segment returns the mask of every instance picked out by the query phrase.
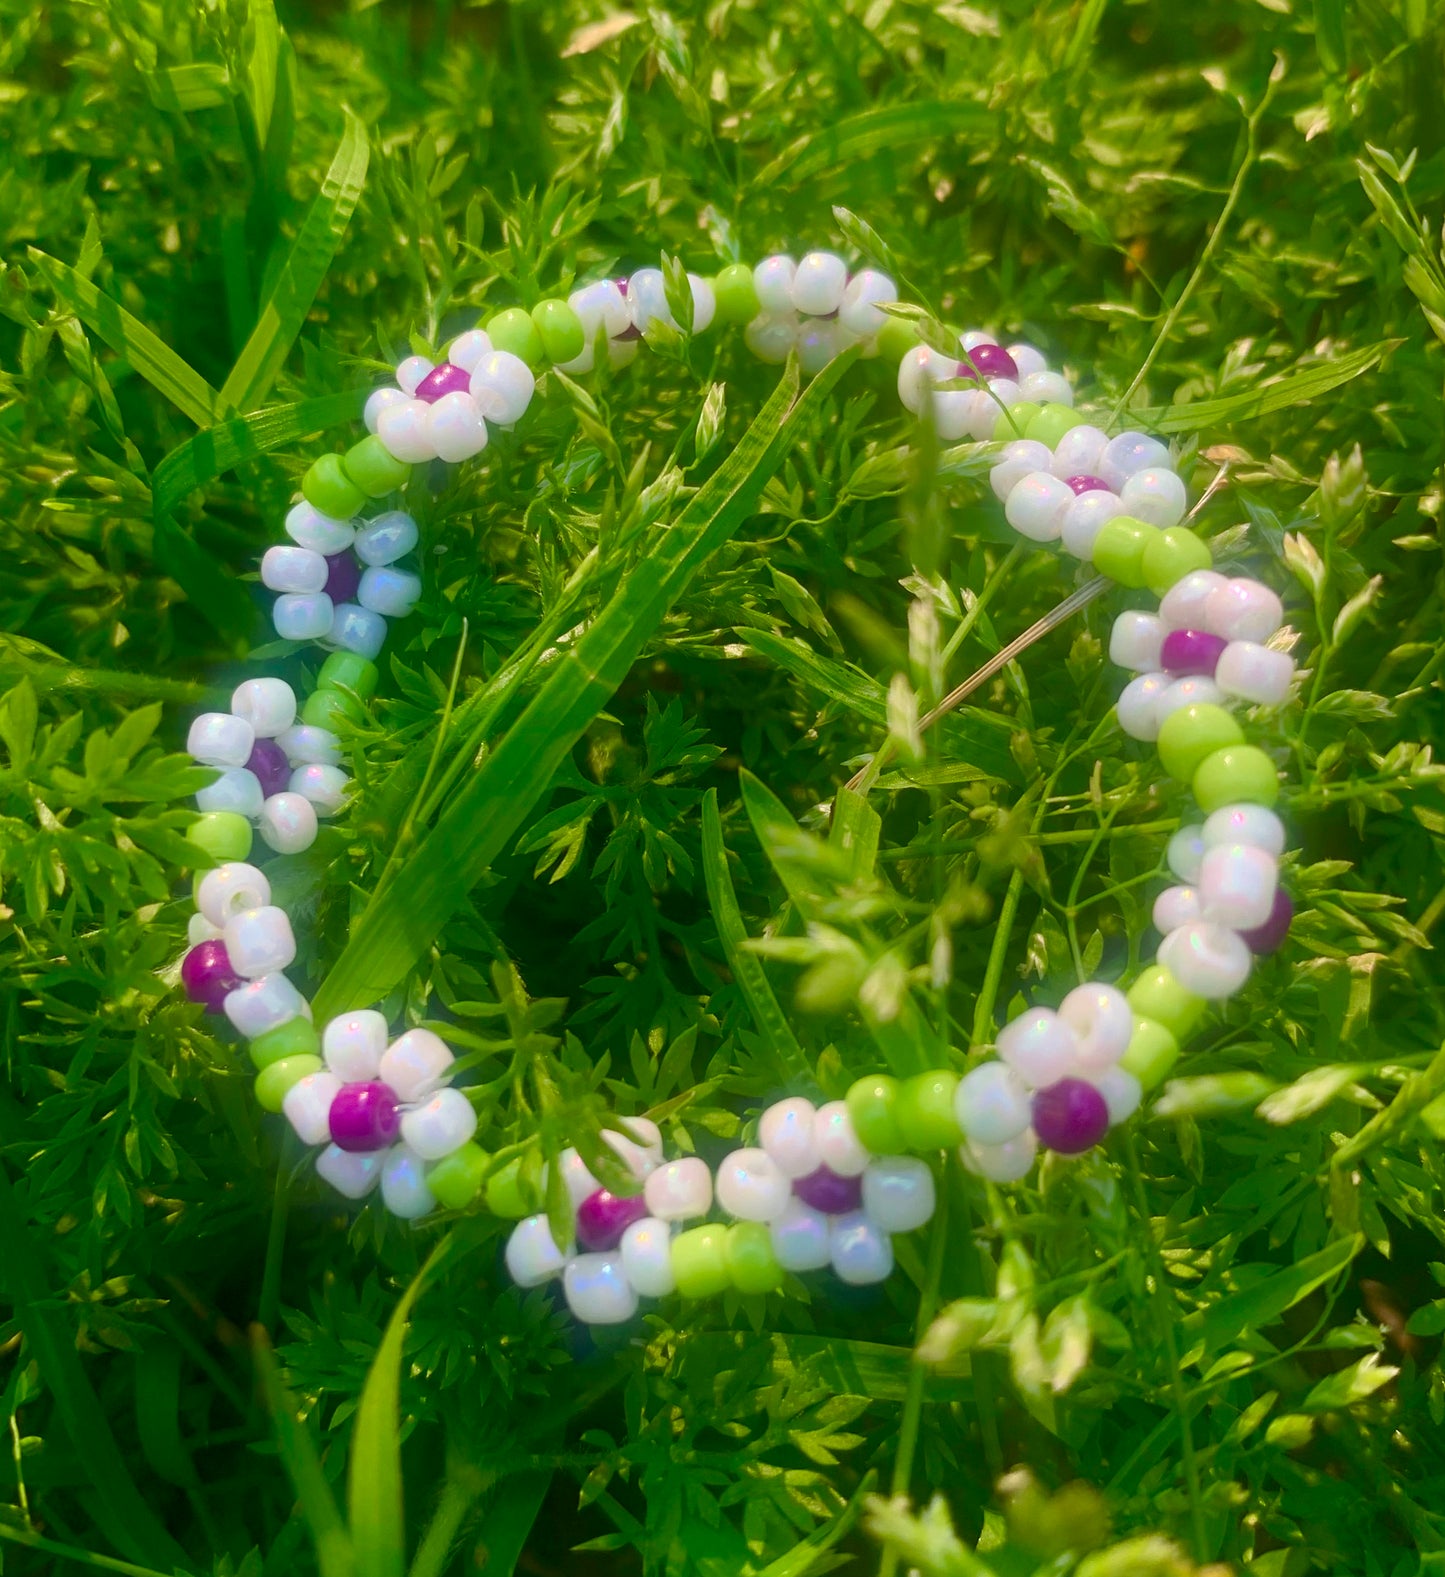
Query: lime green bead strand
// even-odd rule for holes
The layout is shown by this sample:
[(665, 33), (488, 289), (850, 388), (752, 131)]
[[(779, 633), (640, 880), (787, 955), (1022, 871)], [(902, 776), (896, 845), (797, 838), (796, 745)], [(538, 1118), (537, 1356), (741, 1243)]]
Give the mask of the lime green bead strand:
[(322, 664), (317, 680), (318, 688), (348, 691), (363, 701), (369, 700), (375, 692), (380, 674), (376, 664), (354, 652), (338, 651), (329, 655)]
[(521, 308), (509, 308), (491, 318), (484, 327), (494, 349), (506, 351), (517, 356), (535, 371), (541, 368), (544, 360), (542, 339), (530, 314)]
[(1122, 1069), (1135, 1077), (1146, 1092), (1162, 1082), (1180, 1056), (1180, 1049), (1175, 1035), (1158, 1021), (1136, 1014), (1130, 1041), (1119, 1064)]
[(671, 1247), (672, 1266), (677, 1290), (684, 1298), (703, 1299), (719, 1295), (732, 1284), (727, 1248), (729, 1228), (718, 1224), (707, 1224), (683, 1232), (673, 1239)]
[(1173, 711), (1161, 724), (1157, 745), (1159, 756), (1166, 771), (1179, 782), (1190, 783), (1202, 763), (1215, 752), (1243, 742), (1243, 733), (1235, 718), (1222, 707), (1207, 703), (1198, 703)]
[(1043, 407), (1034, 402), (1021, 401), (1004, 408), (999, 408), (992, 436), (994, 441), (1012, 441), (1025, 437), (1032, 423), (1043, 415)]
[(444, 1208), (461, 1211), (471, 1205), (481, 1192), (483, 1175), (490, 1159), (487, 1153), (473, 1141), (469, 1141), (436, 1163), (427, 1173), (426, 1181), (433, 1195)]
[(531, 314), (545, 357), (554, 364), (570, 361), (580, 355), (585, 347), (585, 331), (580, 315), (566, 302), (552, 297), (538, 303), (532, 310)]
[(253, 835), (250, 823), (238, 813), (227, 811), (201, 813), (185, 832), (187, 840), (208, 855), (215, 864), (246, 860), (251, 852)]
[(1279, 788), (1277, 768), (1268, 755), (1256, 747), (1236, 742), (1216, 750), (1199, 763), (1193, 774), (1191, 785), (1195, 800), (1206, 814), (1233, 803), (1252, 803), (1271, 808), (1278, 798)]
[(724, 1248), (727, 1273), (733, 1286), (742, 1293), (763, 1294), (775, 1291), (782, 1285), (783, 1273), (772, 1247), (770, 1230), (764, 1224), (757, 1222), (738, 1222), (728, 1227)]
[(1091, 555), (1092, 563), (1098, 572), (1122, 586), (1136, 589), (1145, 586), (1143, 559), (1150, 545), (1160, 534), (1156, 527), (1128, 516), (1119, 516), (1106, 522), (1099, 532)]
[(921, 342), (921, 337), (910, 320), (890, 315), (878, 332), (876, 340), (880, 356), (890, 367), (893, 373), (897, 373), (897, 364), (909, 350)]
[(324, 686), (314, 691), (303, 704), (299, 718), (304, 724), (337, 732), (363, 724), (366, 720), (366, 709), (357, 697), (345, 691)]
[(1145, 971), (1126, 993), (1126, 1000), (1138, 1018), (1151, 1020), (1160, 1025), (1179, 1043), (1188, 1038), (1203, 1017), (1207, 1005), (1205, 1001), (1187, 990), (1166, 966), (1157, 963)]
[(845, 1102), (860, 1143), (873, 1154), (897, 1154), (905, 1148), (905, 1140), (896, 1112), (899, 1093), (898, 1081), (887, 1075), (874, 1075), (856, 1081), (847, 1092)]
[(524, 1188), (522, 1176), (522, 1157), (518, 1156), (508, 1162), (485, 1181), (485, 1201), (488, 1212), (502, 1219), (519, 1220), (533, 1213), (536, 1208), (536, 1202), (528, 1196), (531, 1191)]
[(713, 281), (716, 320), (722, 324), (743, 325), (753, 320), (759, 314), (759, 303), (751, 266), (743, 263), (735, 263), (721, 270)]
[(1211, 568), (1212, 556), (1208, 547), (1197, 535), (1183, 527), (1172, 527), (1159, 532), (1145, 547), (1142, 562), (1142, 570), (1147, 588), (1160, 598), (1189, 573)]
[(1055, 448), (1066, 433), (1085, 423), (1083, 417), (1071, 408), (1059, 403), (1049, 402), (1038, 408), (1038, 413), (1029, 423), (1024, 436), (1029, 440), (1041, 442), (1051, 449)]
[(954, 1116), (954, 1097), (960, 1081), (958, 1075), (946, 1070), (937, 1070), (918, 1075), (903, 1082), (899, 1088), (893, 1114), (903, 1137), (905, 1149), (916, 1152), (953, 1147), (963, 1142), (964, 1135)]
[(411, 466), (391, 455), (378, 436), (373, 434), (353, 446), (343, 457), (342, 463), (347, 479), (370, 499), (380, 498), (405, 486), (410, 476)]
[(347, 475), (341, 455), (329, 453), (318, 458), (305, 473), (302, 482), (303, 497), (320, 513), (338, 520), (348, 520), (356, 514), (365, 502), (365, 494)]
[(295, 1057), (317, 1057), (320, 1052), (320, 1040), (312, 1020), (299, 1016), (259, 1036), (250, 1042), (248, 1050), (253, 1063), (260, 1071), (280, 1061)]
[(324, 1065), (320, 1057), (315, 1055), (297, 1055), (274, 1061), (260, 1071), (255, 1082), (255, 1095), (262, 1109), (270, 1113), (280, 1113), (285, 1094), (303, 1078), (323, 1070)]

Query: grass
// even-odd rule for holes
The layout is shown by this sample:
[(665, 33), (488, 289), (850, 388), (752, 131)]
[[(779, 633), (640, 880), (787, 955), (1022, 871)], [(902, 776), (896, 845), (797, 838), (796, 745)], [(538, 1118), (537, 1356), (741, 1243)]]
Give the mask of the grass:
[[(1445, 117), (1438, 90), (1445, 17), (1421, 0), (1149, 0), (719, 4), (627, 13), (577, 3), (327, 6), (0, 3), (0, 1024), (0, 1268), (12, 1461), (0, 1531), (13, 1570), (440, 1577), (453, 1571), (797, 1577), (823, 1570), (1104, 1577), (1245, 1565), (1257, 1577), (1434, 1572), (1444, 1549), (1443, 980), (1431, 945), (1445, 910), (1445, 798), (1430, 748), (1441, 732)], [(381, 369), (495, 308), (668, 256), (696, 269), (824, 243), (882, 262), (942, 321), (994, 324), (1063, 358), (1090, 404), (1172, 435), (1200, 488), (1229, 468), (1199, 520), (1219, 559), (1285, 587), (1305, 687), (1257, 728), (1288, 763), (1295, 936), (1195, 1041), (1165, 1097), (1103, 1150), (1002, 1192), (943, 1168), (946, 1208), (883, 1289), (654, 1309), (636, 1330), (588, 1335), (501, 1273), (502, 1226), (479, 1214), (411, 1232), (325, 1197), (254, 1105), (234, 1048), (171, 989), (186, 922), (184, 723), (266, 647), (252, 568), (311, 457), (340, 441)], [(972, 447), (937, 450), (900, 415), (887, 369), (865, 361), (797, 391), (726, 336), (704, 336), (552, 393), (481, 466), (422, 495), (425, 599), (392, 648), (374, 728), (356, 739), (357, 800), (290, 880), (309, 991), (444, 1025), (484, 1090), (482, 1142), (536, 1164), (613, 1113), (660, 1112), (674, 1144), (716, 1159), (783, 1088), (836, 1094), (861, 1071), (966, 1055), (1012, 1007), (1139, 964), (1164, 837), (1188, 806), (1114, 726), (1102, 645), (1121, 593), (1083, 606), (915, 742), (910, 724), (1076, 588), (1058, 557), (1012, 547)]]

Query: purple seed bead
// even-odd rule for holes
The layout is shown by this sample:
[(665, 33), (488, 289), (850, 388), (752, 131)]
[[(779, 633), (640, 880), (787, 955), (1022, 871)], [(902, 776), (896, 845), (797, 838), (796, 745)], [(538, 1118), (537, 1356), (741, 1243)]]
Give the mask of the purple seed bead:
[(190, 949), (182, 960), (180, 974), (183, 987), (191, 1001), (202, 1004), (212, 1014), (222, 1013), (225, 996), (245, 983), (233, 968), (223, 940), (211, 939), (200, 943)]
[(328, 574), (325, 592), (334, 605), (353, 601), (360, 584), (361, 572), (357, 561), (352, 551), (348, 549), (334, 555), (327, 556)]
[(340, 1149), (351, 1152), (372, 1152), (387, 1147), (395, 1140), (400, 1128), (400, 1113), (396, 1096), (389, 1086), (379, 1080), (344, 1084), (333, 1099), (328, 1116), (332, 1139)]
[(454, 392), (470, 392), (470, 373), (450, 363), (443, 363), (427, 374), (417, 386), (414, 397), (428, 403), (434, 403), (447, 394)]
[(1277, 887), (1271, 914), (1260, 926), (1238, 933), (1252, 952), (1258, 955), (1272, 954), (1282, 946), (1288, 934), (1294, 914), (1294, 904), (1282, 887)]
[(1017, 366), (1010, 354), (1003, 348), (995, 344), (982, 344), (965, 353), (966, 360), (960, 363), (958, 376), (962, 378), (977, 376), (981, 378), (1002, 377), (1017, 381), (1019, 375)]
[(1097, 476), (1086, 474), (1066, 478), (1066, 484), (1076, 496), (1093, 491), (1111, 491), (1108, 483), (1103, 479)]
[(627, 342), (641, 338), (641, 330), (634, 324), (629, 324), (627, 327), (611, 338), (618, 342)]
[(1165, 671), (1176, 676), (1202, 675), (1212, 677), (1228, 642), (1219, 636), (1203, 631), (1182, 629), (1170, 631), (1162, 642), (1161, 665)]
[(616, 278), (615, 282), (624, 298), (628, 296), (629, 278), (626, 276)]
[(862, 1201), (861, 1177), (848, 1177), (837, 1174), (823, 1165), (814, 1172), (793, 1182), (793, 1192), (804, 1204), (824, 1214), (832, 1215), (843, 1214), (860, 1208)]
[(291, 766), (285, 753), (274, 738), (256, 739), (246, 766), (258, 779), (264, 797), (287, 790), (291, 773)]
[(1039, 1142), (1048, 1148), (1067, 1155), (1082, 1153), (1100, 1141), (1108, 1129), (1108, 1110), (1103, 1096), (1093, 1085), (1081, 1079), (1065, 1078), (1035, 1093), (1032, 1104), (1032, 1123)]
[(648, 1212), (643, 1196), (617, 1196), (605, 1189), (600, 1189), (584, 1199), (578, 1207), (576, 1218), (577, 1239), (580, 1246), (591, 1251), (607, 1251), (617, 1247), (625, 1230), (635, 1222), (647, 1216)]

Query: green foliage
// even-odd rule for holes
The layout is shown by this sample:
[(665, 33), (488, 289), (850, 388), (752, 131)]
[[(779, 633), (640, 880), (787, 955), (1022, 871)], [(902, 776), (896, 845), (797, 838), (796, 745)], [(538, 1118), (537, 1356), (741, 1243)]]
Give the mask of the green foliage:
[[(616, 13), (589, 2), (272, 8), (269, 0), (0, 4), (0, 996), (0, 1265), (13, 1474), (0, 1524), (11, 1566), (225, 1575), (552, 1571), (803, 1577), (842, 1562), (942, 1576), (1336, 1571), (1415, 1577), (1441, 1562), (1445, 991), (1431, 945), (1445, 910), (1442, 581), (1445, 132), (1438, 95), (1445, 15), (1418, 0), (1165, 6), (1157, 0), (704, 4)], [(318, 446), (333, 447), (382, 368), (499, 310), (657, 260), (682, 310), (681, 272), (831, 243), (906, 280), (921, 335), (980, 322), (1051, 348), (1091, 406), (1173, 434), (1197, 495), (1226, 468), (1197, 522), (1219, 561), (1284, 587), (1304, 688), (1250, 730), (1287, 764), (1294, 937), (1195, 1039), (1158, 1103), (1100, 1150), (1001, 1191), (942, 1166), (943, 1212), (876, 1292), (792, 1279), (782, 1296), (654, 1308), (630, 1330), (585, 1332), (501, 1271), (502, 1225), (478, 1213), (413, 1230), (325, 1194), (251, 1097), (245, 1058), (173, 989), (189, 905), (187, 715), (228, 695), (246, 646), (300, 681), (316, 658), (268, 640), (249, 575)], [(443, 1028), (476, 1087), (483, 1146), (545, 1208), (544, 1164), (570, 1143), (607, 1177), (603, 1126), (646, 1111), (676, 1147), (716, 1159), (782, 1089), (835, 1097), (861, 1072), (969, 1062), (1014, 1007), (1141, 963), (1163, 844), (1188, 802), (1114, 726), (1103, 644), (1127, 593), (1090, 600), (931, 728), (929, 710), (1074, 589), (1068, 565), (1005, 534), (977, 445), (941, 448), (899, 414), (888, 367), (862, 359), (799, 388), (724, 335), (658, 332), (635, 367), (554, 385), (479, 467), (419, 487), (425, 597), (388, 650), (374, 723), (352, 742), (358, 799), (285, 877), (308, 993)]]

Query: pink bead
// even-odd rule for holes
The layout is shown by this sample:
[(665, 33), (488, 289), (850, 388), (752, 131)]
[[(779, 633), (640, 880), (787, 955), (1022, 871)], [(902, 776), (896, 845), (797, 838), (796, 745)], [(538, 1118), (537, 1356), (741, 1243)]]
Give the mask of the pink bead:
[(191, 1000), (204, 1005), (208, 1013), (222, 1013), (225, 996), (247, 982), (234, 970), (223, 942), (217, 938), (197, 944), (187, 952), (182, 961), (180, 973), (183, 987)]
[(261, 787), (263, 798), (287, 790), (291, 773), (291, 767), (283, 749), (271, 738), (256, 740), (245, 767), (257, 777)]
[(806, 1176), (793, 1180), (793, 1194), (811, 1208), (827, 1215), (844, 1214), (860, 1208), (862, 1203), (862, 1176), (841, 1177), (825, 1165)]
[(1087, 474), (1082, 474), (1066, 478), (1066, 484), (1076, 496), (1095, 491), (1107, 492), (1111, 491), (1107, 482), (1098, 476)]
[(1212, 676), (1228, 643), (1220, 637), (1203, 631), (1188, 629), (1171, 630), (1162, 641), (1161, 664), (1164, 670), (1175, 676)]
[(450, 363), (443, 363), (435, 368), (423, 378), (416, 388), (415, 397), (429, 404), (434, 403), (447, 394), (455, 392), (470, 392), (470, 374), (463, 369)]
[(1066, 1078), (1035, 1093), (1032, 1105), (1032, 1125), (1040, 1143), (1062, 1154), (1078, 1154), (1098, 1143), (1107, 1131), (1109, 1123), (1107, 1104), (1099, 1090), (1082, 1079)]
[(1255, 955), (1267, 955), (1276, 952), (1283, 944), (1288, 934), (1294, 914), (1294, 906), (1287, 893), (1281, 887), (1276, 889), (1273, 908), (1269, 918), (1258, 927), (1237, 933)]
[(577, 1210), (576, 1223), (577, 1239), (580, 1246), (591, 1251), (606, 1251), (617, 1247), (626, 1228), (649, 1214), (644, 1196), (618, 1196), (605, 1189), (599, 1189), (582, 1201)]
[(1001, 377), (1017, 381), (1019, 375), (1017, 366), (1010, 354), (1000, 346), (993, 344), (977, 345), (965, 353), (967, 360), (960, 363), (958, 374), (959, 378), (972, 378), (976, 375), (981, 378)]
[(339, 1149), (355, 1153), (371, 1152), (388, 1147), (395, 1140), (400, 1128), (400, 1113), (396, 1096), (388, 1085), (378, 1080), (344, 1084), (333, 1100), (327, 1117), (332, 1138)]
[(335, 606), (354, 601), (361, 580), (361, 570), (353, 552), (349, 549), (327, 557), (328, 575), (325, 591)]

